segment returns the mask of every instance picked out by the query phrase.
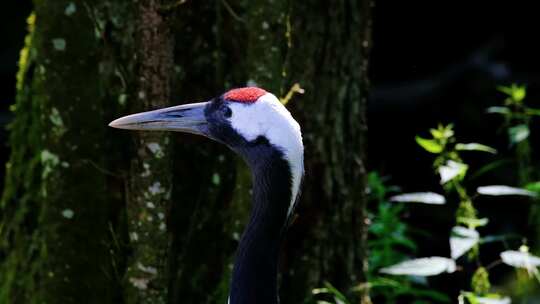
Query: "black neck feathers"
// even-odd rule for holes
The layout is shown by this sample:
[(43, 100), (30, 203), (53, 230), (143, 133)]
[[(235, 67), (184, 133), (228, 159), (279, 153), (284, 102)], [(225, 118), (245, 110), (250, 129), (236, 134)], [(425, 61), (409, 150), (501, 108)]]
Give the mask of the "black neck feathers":
[(233, 273), (230, 296), (230, 304), (278, 304), (277, 272), (279, 251), (288, 214), (288, 210), (292, 194), (292, 177), (290, 165), (284, 158), (283, 153), (262, 138), (255, 141), (242, 150), (242, 154), (246, 160), (252, 172), (253, 182), (252, 208), (248, 224), (243, 234), (237, 251)]

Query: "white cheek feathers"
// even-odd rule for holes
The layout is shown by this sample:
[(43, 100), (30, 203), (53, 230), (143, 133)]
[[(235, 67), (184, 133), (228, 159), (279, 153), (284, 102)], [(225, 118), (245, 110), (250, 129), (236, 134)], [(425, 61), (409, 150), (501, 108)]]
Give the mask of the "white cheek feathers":
[(229, 105), (232, 111), (232, 115), (230, 119), (231, 126), (248, 141), (254, 140), (260, 136), (264, 136), (269, 142), (269, 143), (283, 151), (284, 155), (290, 166), (292, 177), (292, 197), (288, 212), (291, 213), (298, 194), (303, 173), (303, 149), (302, 137), (300, 127), (289, 112), (273, 94), (269, 93), (265, 93), (254, 102), (250, 103), (232, 102)]

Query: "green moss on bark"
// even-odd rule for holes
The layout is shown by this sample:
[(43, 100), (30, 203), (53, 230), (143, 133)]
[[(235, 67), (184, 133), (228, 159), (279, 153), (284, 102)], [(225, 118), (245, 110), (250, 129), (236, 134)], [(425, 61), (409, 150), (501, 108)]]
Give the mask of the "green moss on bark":
[[(41, 198), (38, 191), (41, 177), (38, 173), (41, 167), (39, 152), (42, 146), (42, 140), (39, 133), (41, 126), (39, 115), (41, 105), (37, 96), (33, 96), (32, 87), (36, 81), (30, 72), (35, 70), (35, 64), (36, 56), (34, 42), (35, 16), (33, 13), (28, 19), (28, 34), (25, 40), (25, 45), (20, 54), (19, 69), (17, 76), (17, 91), (16, 102), (11, 109), (18, 118), (9, 125), (12, 153), (6, 168), (6, 179), (1, 203), (0, 222), (0, 275), (3, 279), (0, 286), (0, 303), (25, 303), (27, 295), (19, 293), (21, 285), (29, 292), (37, 292), (37, 287), (32, 277), (38, 274), (39, 266), (31, 257), (43, 255), (43, 245), (40, 239), (40, 233), (34, 229), (37, 221), (35, 209), (40, 207), (36, 204)], [(27, 244), (34, 244), (30, 248)]]
[[(12, 149), (1, 205), (0, 266), (1, 285), (0, 303), (117, 303), (121, 300), (119, 281), (122, 265), (120, 261), (122, 237), (118, 232), (121, 221), (118, 195), (108, 190), (119, 178), (112, 173), (111, 160), (117, 157), (117, 153), (106, 153), (115, 143), (115, 136), (107, 137), (106, 122), (115, 115), (116, 106), (108, 105), (110, 99), (115, 99), (127, 89), (128, 81), (118, 81), (119, 75), (106, 66), (119, 66), (118, 52), (111, 56), (112, 45), (119, 42), (115, 34), (119, 31), (118, 26), (128, 14), (125, 9), (122, 16), (114, 13), (127, 1), (118, 1), (113, 4), (101, 0), (91, 5), (80, 1), (35, 1), (35, 29), (30, 34), (21, 56), (17, 85), (17, 98), (14, 107), (14, 120), (10, 127), (10, 145)], [(121, 29), (127, 38), (129, 31), (128, 27)], [(106, 33), (105, 26), (111, 25)]]

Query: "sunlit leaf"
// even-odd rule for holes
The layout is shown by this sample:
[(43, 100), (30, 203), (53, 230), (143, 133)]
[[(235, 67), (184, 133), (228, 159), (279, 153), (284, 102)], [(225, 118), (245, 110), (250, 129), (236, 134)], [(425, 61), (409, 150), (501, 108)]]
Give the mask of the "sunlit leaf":
[(523, 268), (529, 271), (536, 271), (536, 267), (540, 266), (540, 257), (534, 256), (527, 252), (519, 251), (509, 250), (501, 253), (500, 252), (500, 256), (503, 262), (504, 263), (510, 266), (518, 268)]
[(526, 96), (526, 90), (525, 86), (516, 86), (512, 92), (512, 99), (519, 102), (523, 100)]
[(460, 143), (456, 144), (456, 150), (471, 151), (477, 151), (486, 152), (494, 154), (498, 153), (497, 152), (497, 150), (491, 147), (482, 144), (476, 143)]
[(390, 197), (389, 201), (400, 202), (410, 202), (430, 204), (436, 204), (438, 205), (445, 204), (445, 197), (439, 194), (431, 192), (418, 192), (414, 193), (407, 193), (394, 196)]
[(442, 166), (438, 169), (440, 177), (440, 184), (444, 184), (450, 181), (459, 176), (463, 176), (466, 172), (468, 166), (462, 163), (457, 162), (452, 160), (448, 160), (445, 165)]
[(540, 193), (540, 181), (536, 181), (538, 182), (533, 182), (529, 183), (524, 186), (525, 189), (533, 192)]
[(482, 218), (480, 219), (474, 218), (458, 217), (457, 220), (458, 223), (465, 225), (471, 228), (475, 228), (485, 226), (490, 221), (486, 218)]
[(450, 244), (451, 254), (452, 259), (457, 259), (466, 253), (478, 243), (480, 238), (479, 234), (476, 230), (458, 226), (452, 228), (450, 240)]
[(510, 114), (511, 112), (509, 108), (500, 106), (495, 106), (487, 108), (487, 113), (491, 113), (506, 114)]
[(436, 141), (432, 139), (427, 139), (417, 136), (415, 138), (417, 143), (423, 148), (427, 151), (431, 153), (440, 153), (442, 152), (444, 147), (441, 145)]
[(513, 101), (520, 102), (526, 97), (526, 87), (523, 85), (512, 84), (511, 86), (498, 86), (497, 89), (512, 98)]
[(515, 126), (508, 129), (508, 132), (511, 144), (516, 144), (528, 138), (530, 133), (529, 127), (528, 126), (524, 124), (520, 124)]
[(511, 299), (508, 297), (494, 298), (496, 297), (476, 297), (477, 302), (480, 304), (511, 304)]
[(465, 303), (464, 298), (468, 299), (467, 300), (467, 303), (472, 304), (511, 304), (511, 299), (507, 297), (503, 297), (497, 294), (488, 294), (481, 297), (477, 295), (472, 292), (462, 292), (459, 298), (458, 299), (458, 303), (460, 304)]
[(437, 128), (437, 129), (432, 128), (430, 131), (434, 139), (447, 139), (453, 136), (454, 136), (453, 125), (454, 124), (450, 124), (445, 126), (441, 124), (439, 124)]
[(443, 257), (433, 256), (434, 257), (429, 257), (410, 260), (404, 261), (394, 265), (380, 269), (380, 272), (383, 273), (393, 275), (401, 275), (424, 276), (432, 276), (440, 274), (446, 272), (451, 273), (455, 271), (456, 267), (455, 261), (451, 259)]
[(505, 185), (492, 185), (488, 186), (482, 186), (477, 188), (477, 192), (480, 194), (494, 196), (513, 195), (530, 196), (535, 197), (536, 193), (525, 189), (507, 186)]

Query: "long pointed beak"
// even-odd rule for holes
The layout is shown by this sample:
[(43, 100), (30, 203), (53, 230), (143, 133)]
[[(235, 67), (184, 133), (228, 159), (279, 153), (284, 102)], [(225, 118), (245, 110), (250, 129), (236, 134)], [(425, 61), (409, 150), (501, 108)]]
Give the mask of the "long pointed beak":
[(176, 106), (145, 112), (130, 115), (119, 118), (111, 122), (109, 126), (114, 128), (134, 130), (148, 130), (173, 131), (191, 133), (206, 136), (208, 136), (208, 129), (207, 122), (204, 111), (208, 102), (201, 102)]

